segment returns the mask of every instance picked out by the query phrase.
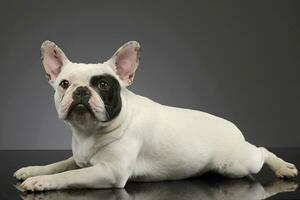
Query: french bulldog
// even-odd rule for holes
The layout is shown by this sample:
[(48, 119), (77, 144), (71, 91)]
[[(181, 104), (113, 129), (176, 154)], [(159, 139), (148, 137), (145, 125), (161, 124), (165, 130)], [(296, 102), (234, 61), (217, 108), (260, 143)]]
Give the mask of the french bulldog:
[(44, 166), (31, 166), (22, 168), (15, 172), (14, 176), (19, 180), (24, 180), (20, 187), (25, 190), (36, 191), (77, 188), (123, 188), (127, 181), (158, 181), (184, 179), (190, 177), (197, 177), (208, 171), (219, 173), (227, 177), (239, 178), (252, 174), (258, 173), (264, 164), (268, 165), (279, 178), (293, 178), (299, 173), (294, 165), (285, 161), (263, 147), (257, 147), (247, 142), (238, 128), (231, 122), (204, 112), (162, 105), (142, 96), (133, 93), (127, 87), (132, 84), (139, 64), (140, 50), (140, 44), (135, 41), (128, 42), (119, 48), (110, 59), (103, 63), (89, 64), (71, 62), (62, 50), (54, 43), (50, 41), (44, 41), (41, 47), (41, 57), (48, 81), (55, 91), (54, 98), (59, 118), (65, 121), (72, 131), (72, 148), (73, 156), (66, 160)]

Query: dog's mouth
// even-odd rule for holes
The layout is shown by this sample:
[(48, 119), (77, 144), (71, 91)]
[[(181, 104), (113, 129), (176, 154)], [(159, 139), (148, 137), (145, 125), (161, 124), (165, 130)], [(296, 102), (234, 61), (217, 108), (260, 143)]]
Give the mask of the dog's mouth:
[(90, 103), (80, 102), (82, 103), (73, 102), (72, 103), (69, 108), (68, 111), (67, 118), (69, 118), (72, 116), (70, 115), (85, 116), (86, 114), (90, 114), (94, 119), (95, 116), (93, 111), (90, 105), (88, 104)]

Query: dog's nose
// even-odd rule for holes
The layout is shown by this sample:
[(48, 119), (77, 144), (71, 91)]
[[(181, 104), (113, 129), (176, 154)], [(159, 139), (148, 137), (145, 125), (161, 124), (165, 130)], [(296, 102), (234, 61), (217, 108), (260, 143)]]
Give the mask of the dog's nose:
[(81, 86), (77, 88), (73, 93), (73, 100), (79, 103), (87, 102), (90, 98), (91, 97), (91, 93), (89, 89), (87, 89), (89, 88), (85, 86)]

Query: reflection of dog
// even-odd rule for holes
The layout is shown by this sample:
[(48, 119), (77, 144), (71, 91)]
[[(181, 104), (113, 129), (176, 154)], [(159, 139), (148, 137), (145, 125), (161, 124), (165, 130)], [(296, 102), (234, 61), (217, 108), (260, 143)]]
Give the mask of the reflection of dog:
[(218, 199), (227, 200), (238, 200), (242, 199), (253, 200), (266, 199), (278, 193), (295, 191), (297, 187), (297, 183), (288, 181), (278, 180), (266, 186), (262, 186), (260, 183), (245, 178), (236, 180), (230, 179), (207, 180), (203, 179), (178, 181), (171, 182), (151, 183), (131, 183), (126, 186), (126, 189), (108, 190), (67, 190), (53, 191), (38, 193), (21, 193), (21, 197), (25, 200), (42, 199), (53, 200), (72, 200), (76, 199), (95, 200), (102, 199), (109, 200), (113, 200), (117, 199), (122, 200), (164, 200), (168, 199), (177, 200), (184, 200), (182, 199), (191, 200), (197, 199), (214, 200)]
[(181, 179), (200, 175), (207, 171), (214, 171), (229, 177), (240, 177), (259, 172), (264, 162), (275, 172), (278, 177), (293, 177), (297, 175), (297, 170), (294, 165), (284, 161), (264, 148), (258, 148), (247, 142), (238, 128), (228, 121), (203, 112), (166, 106), (154, 102), (146, 98), (130, 92), (126, 87), (132, 83), (139, 61), (140, 45), (134, 41), (125, 44), (107, 61), (103, 63), (91, 64), (74, 63), (69, 60), (60, 48), (50, 41), (45, 41), (42, 45), (41, 50), (42, 60), (49, 83), (55, 90), (55, 103), (58, 114), (70, 127), (73, 135), (72, 140), (73, 157), (63, 161), (45, 166), (37, 166), (22, 168), (15, 173), (16, 178), (25, 180), (21, 186), (25, 189), (35, 191), (76, 187), (83, 188), (99, 188), (124, 187), (128, 180), (152, 181)]

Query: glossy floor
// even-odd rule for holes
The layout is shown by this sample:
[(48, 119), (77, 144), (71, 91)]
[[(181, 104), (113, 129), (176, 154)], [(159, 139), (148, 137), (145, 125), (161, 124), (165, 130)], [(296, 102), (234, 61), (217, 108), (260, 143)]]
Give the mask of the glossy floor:
[[(64, 159), (71, 155), (71, 151), (53, 151), (39, 150), (31, 151), (26, 150), (10, 151), (1, 150), (0, 153), (1, 162), (0, 181), (1, 192), (0, 190), (0, 199), (45, 199), (50, 200), (54, 199), (58, 200), (69, 199), (96, 200), (100, 199), (111, 200), (115, 199), (122, 200), (142, 200), (146, 199), (165, 200), (171, 199), (174, 200), (191, 200), (196, 199), (215, 200), (213, 199), (223, 200), (248, 199), (246, 200), (263, 199), (300, 199), (300, 193), (297, 187), (298, 178), (293, 181), (276, 180), (272, 172), (265, 166), (260, 173), (251, 177), (236, 180), (223, 178), (212, 173), (196, 179), (190, 179), (178, 181), (147, 183), (128, 183), (124, 189), (88, 190), (73, 190), (53, 191), (38, 193), (23, 193), (17, 190), (14, 186), (16, 182), (12, 176), (14, 171), (21, 167), (31, 165), (42, 165)], [(296, 166), (300, 167), (300, 148), (274, 148), (272, 151), (288, 161), (293, 162)]]

